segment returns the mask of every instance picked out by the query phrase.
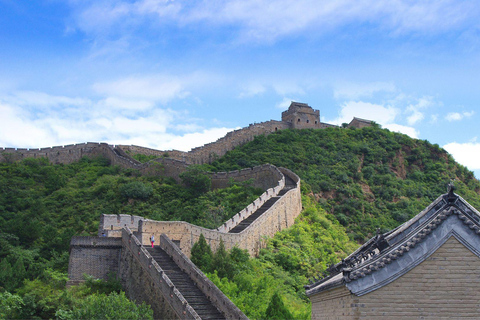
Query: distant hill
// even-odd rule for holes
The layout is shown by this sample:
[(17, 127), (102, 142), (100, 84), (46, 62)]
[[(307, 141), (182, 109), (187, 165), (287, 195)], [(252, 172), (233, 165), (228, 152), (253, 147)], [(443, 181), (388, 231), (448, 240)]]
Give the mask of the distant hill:
[[(251, 318), (264, 318), (275, 293), (279, 293), (296, 319), (310, 319), (309, 303), (303, 288), (309, 278), (325, 271), (328, 265), (346, 256), (379, 228), (384, 231), (394, 228), (416, 214), (446, 190), (448, 182), (455, 180), (456, 192), (475, 207), (480, 208), (480, 182), (464, 167), (455, 162), (449, 154), (437, 145), (373, 126), (364, 128), (286, 129), (267, 135), (261, 135), (227, 153), (210, 164), (193, 167), (189, 174), (208, 184), (200, 171), (228, 171), (269, 163), (292, 170), (301, 177), (304, 211), (292, 227), (276, 234), (255, 259), (237, 251), (218, 259), (224, 261), (223, 270), (211, 266), (203, 268), (216, 284)], [(64, 301), (68, 290), (58, 284), (68, 264), (68, 247), (71, 236), (96, 234), (100, 214), (124, 213), (140, 215), (159, 220), (183, 220), (211, 228), (222, 223), (258, 196), (262, 192), (245, 184), (214, 191), (189, 189), (168, 178), (142, 176), (137, 170), (111, 166), (105, 158), (84, 159), (71, 164), (52, 165), (45, 159), (28, 158), (18, 162), (0, 164), (0, 291), (18, 292), (25, 305), (19, 314), (26, 316), (53, 317), (58, 308), (71, 308), (75, 300)], [(150, 160), (140, 155), (131, 155), (145, 161)]]
[(447, 183), (454, 179), (458, 193), (474, 206), (480, 207), (480, 183), (468, 169), (458, 163), (442, 148), (425, 140), (413, 139), (406, 135), (373, 126), (360, 129), (329, 128), (321, 130), (283, 130), (267, 136), (258, 136), (251, 142), (239, 147), (212, 163), (210, 170), (231, 170), (266, 163), (288, 168), (298, 174), (302, 180), (304, 194), (313, 196), (327, 212), (333, 215), (348, 231), (353, 240), (362, 241), (372, 236), (377, 228), (384, 230), (391, 229), (411, 218), (437, 197), (446, 192)]

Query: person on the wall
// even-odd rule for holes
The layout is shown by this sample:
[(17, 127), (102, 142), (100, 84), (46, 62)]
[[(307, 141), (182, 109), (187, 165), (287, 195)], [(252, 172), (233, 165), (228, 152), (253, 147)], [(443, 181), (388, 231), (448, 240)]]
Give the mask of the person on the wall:
[(154, 239), (154, 234), (152, 234), (152, 236), (150, 238), (152, 249), (154, 247), (155, 237)]

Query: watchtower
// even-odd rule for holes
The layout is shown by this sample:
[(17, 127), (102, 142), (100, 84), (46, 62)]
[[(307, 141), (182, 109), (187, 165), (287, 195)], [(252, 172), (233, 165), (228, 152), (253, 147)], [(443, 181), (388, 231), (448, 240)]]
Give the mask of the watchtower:
[(290, 123), (291, 128), (297, 129), (316, 128), (316, 129), (321, 128), (320, 117), (320, 110), (316, 110), (304, 103), (292, 102), (287, 111), (282, 112), (282, 121)]

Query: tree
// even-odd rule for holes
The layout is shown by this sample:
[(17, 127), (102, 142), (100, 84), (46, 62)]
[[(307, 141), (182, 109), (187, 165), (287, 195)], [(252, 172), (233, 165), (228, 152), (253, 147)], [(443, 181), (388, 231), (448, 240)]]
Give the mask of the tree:
[(232, 275), (233, 271), (232, 265), (230, 257), (227, 252), (224, 245), (223, 239), (221, 237), (219, 246), (213, 257), (213, 267), (217, 272), (219, 277), (221, 278), (228, 277), (226, 278), (230, 278), (234, 275)]
[(187, 171), (180, 174), (180, 178), (182, 179), (183, 184), (189, 188), (194, 195), (198, 195), (206, 192), (210, 190), (211, 186), (211, 179), (206, 173), (201, 170), (199, 166), (193, 165), (188, 167)]
[(120, 188), (120, 192), (124, 197), (128, 199), (145, 200), (149, 198), (153, 193), (153, 188), (149, 185), (147, 185), (140, 181), (133, 181), (135, 182), (131, 182), (124, 185)]
[(209, 272), (212, 264), (213, 254), (211, 249), (202, 233), (200, 236), (198, 241), (192, 246), (191, 253), (191, 261), (198, 267), (205, 272)]
[(265, 315), (265, 319), (277, 320), (284, 319), (293, 319), (293, 316), (285, 305), (279, 293), (275, 292), (272, 296), (272, 297), (266, 311)]
[(8, 292), (0, 293), (0, 319), (13, 319), (19, 317), (19, 312), (24, 304), (24, 303), (21, 297), (17, 295), (14, 295)]
[(124, 292), (118, 293), (113, 292), (109, 295), (101, 294), (94, 294), (89, 296), (85, 299), (80, 301), (72, 310), (59, 309), (56, 313), (56, 317), (63, 320), (86, 319), (129, 319), (134, 320), (149, 319), (153, 319), (153, 312), (151, 308), (144, 303), (137, 305), (126, 297)]

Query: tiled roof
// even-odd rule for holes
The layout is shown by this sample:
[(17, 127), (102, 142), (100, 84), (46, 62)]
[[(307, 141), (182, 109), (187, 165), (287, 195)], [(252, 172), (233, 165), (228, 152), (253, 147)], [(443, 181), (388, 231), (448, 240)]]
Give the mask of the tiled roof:
[(330, 266), (328, 271), (330, 275), (321, 279), (314, 278), (310, 285), (305, 286), (306, 292), (308, 296), (345, 284), (353, 294), (361, 295), (377, 289), (393, 281), (423, 261), (451, 236), (455, 237), (476, 254), (480, 257), (480, 213), (459, 196), (453, 193), (453, 185), (450, 185), (448, 193), (441, 196), (416, 216), (395, 229), (384, 234), (379, 233), (368, 241), (340, 263)]

